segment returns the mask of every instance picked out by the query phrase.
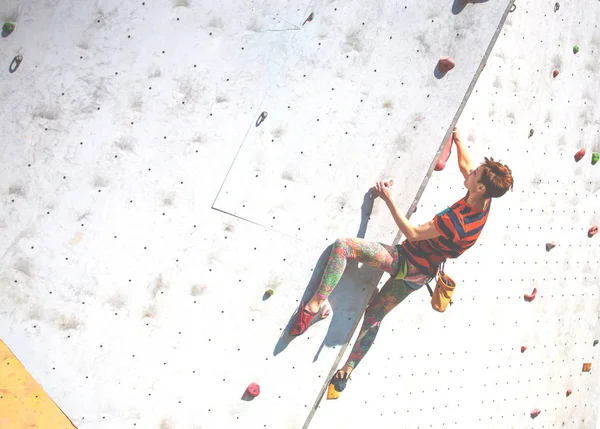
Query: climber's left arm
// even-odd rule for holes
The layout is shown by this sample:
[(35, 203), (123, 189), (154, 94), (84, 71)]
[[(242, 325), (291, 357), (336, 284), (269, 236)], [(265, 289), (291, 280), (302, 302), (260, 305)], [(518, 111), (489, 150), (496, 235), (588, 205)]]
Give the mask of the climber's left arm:
[(409, 222), (409, 221), (400, 211), (394, 200), (391, 198), (386, 199), (386, 203), (397, 225), (408, 241), (419, 241), (437, 237), (441, 235), (436, 228), (432, 220), (420, 226), (415, 226)]

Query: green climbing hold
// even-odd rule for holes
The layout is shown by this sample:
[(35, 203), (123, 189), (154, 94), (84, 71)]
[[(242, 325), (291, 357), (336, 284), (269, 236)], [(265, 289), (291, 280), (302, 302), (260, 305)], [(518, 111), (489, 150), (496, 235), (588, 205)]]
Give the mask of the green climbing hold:
[(595, 153), (595, 151), (592, 155), (592, 162), (591, 160), (592, 165), (595, 165), (600, 159), (600, 153)]
[(574, 45), (573, 50), (574, 54), (577, 54), (579, 51), (579, 47), (578, 45)]
[(15, 27), (16, 24), (14, 22), (8, 21), (6, 22), (5, 22), (2, 28), (2, 32), (4, 36), (8, 35), (14, 31)]

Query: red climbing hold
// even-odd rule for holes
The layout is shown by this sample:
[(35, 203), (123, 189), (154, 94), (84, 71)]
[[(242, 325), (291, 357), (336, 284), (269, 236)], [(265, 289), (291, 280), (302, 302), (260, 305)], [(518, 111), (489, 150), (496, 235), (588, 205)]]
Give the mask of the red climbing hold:
[(531, 294), (526, 294), (524, 295), (524, 299), (529, 302), (531, 302), (536, 296), (537, 292), (537, 288), (534, 288)]
[(532, 418), (536, 418), (541, 412), (541, 411), (537, 409), (533, 409), (535, 410), (531, 411), (531, 416)]
[(451, 135), (446, 144), (435, 167), (435, 171), (439, 171), (443, 170), (450, 155), (453, 139), (453, 135)]
[(598, 226), (595, 225), (590, 228), (588, 232), (588, 237), (590, 238), (597, 234), (599, 229)]
[(439, 69), (442, 73), (445, 73), (453, 69), (456, 65), (456, 63), (452, 58), (448, 57), (442, 57), (439, 61), (438, 65)]
[(252, 397), (257, 397), (260, 393), (260, 388), (258, 384), (256, 383), (252, 383), (248, 386), (247, 391)]
[(526, 346), (522, 346), (521, 349), (521, 353), (524, 353), (527, 349), (527, 347)]
[(566, 393), (566, 395), (567, 397), (571, 395), (572, 393), (571, 389), (568, 389)]
[(559, 71), (558, 69), (554, 69), (553, 72), (553, 77), (555, 78), (559, 75)]
[(581, 148), (575, 155), (575, 161), (578, 162), (584, 157), (586, 152), (585, 148)]

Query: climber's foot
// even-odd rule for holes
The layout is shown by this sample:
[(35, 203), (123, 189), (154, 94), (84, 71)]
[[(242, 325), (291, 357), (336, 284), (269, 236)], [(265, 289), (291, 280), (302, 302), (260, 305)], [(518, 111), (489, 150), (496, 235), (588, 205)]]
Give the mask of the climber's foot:
[(289, 334), (292, 336), (297, 336), (303, 334), (308, 328), (319, 313), (321, 314), (321, 318), (326, 319), (331, 313), (331, 308), (328, 301), (326, 299), (321, 305), (321, 306), (317, 308), (316, 312), (311, 311), (308, 303), (302, 303), (298, 310), (297, 317), (296, 321), (290, 329)]
[(346, 366), (336, 372), (332, 379), (331, 384), (333, 384), (334, 388), (337, 392), (342, 392), (346, 388), (347, 382), (350, 378), (350, 374), (352, 369)]

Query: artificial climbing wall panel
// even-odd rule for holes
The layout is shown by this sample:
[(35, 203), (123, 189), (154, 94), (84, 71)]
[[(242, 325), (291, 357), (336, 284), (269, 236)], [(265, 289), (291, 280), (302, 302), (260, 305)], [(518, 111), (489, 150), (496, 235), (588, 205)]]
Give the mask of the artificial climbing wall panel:
[[(305, 422), (326, 378), (373, 288), (381, 284), (381, 272), (352, 262), (330, 299), (334, 312), (327, 321), (317, 323), (306, 336), (293, 340), (286, 333), (296, 308), (317, 287), (334, 240), (339, 236), (368, 236), (391, 244), (398, 231), (384, 204), (366, 194), (376, 179), (395, 177), (398, 206), (406, 212), (436, 155), (509, 2), (474, 8), (406, 1), (378, 5), (341, 2), (293, 4), (284, 2), (219, 4), (189, 0), (90, 3), (65, 0), (25, 3), (14, 0), (0, 4), (1, 18), (17, 22), (13, 32), (0, 40), (2, 169), (0, 335), (37, 380), (79, 428), (299, 428)], [(248, 181), (241, 163), (248, 162), (278, 182)], [(435, 63), (443, 55), (455, 56), (457, 67), (445, 76), (436, 76)], [(252, 381), (261, 385), (261, 395), (251, 402), (242, 394)], [(251, 216), (240, 216), (243, 189), (248, 191)], [(270, 113), (259, 127), (254, 126), (261, 111)], [(266, 287), (276, 290), (272, 298), (262, 300)], [(265, 216), (275, 209), (276, 224)], [(270, 197), (256, 198), (257, 188)], [(282, 174), (296, 164), (303, 168)]]
[[(384, 319), (374, 346), (358, 368), (340, 399), (321, 403), (311, 424), (320, 428), (334, 419), (344, 428), (379, 427), (426, 428), (515, 428), (542, 427), (599, 428), (600, 380), (600, 346), (594, 343), (600, 336), (600, 236), (587, 237), (589, 227), (600, 224), (600, 163), (592, 166), (592, 153), (600, 153), (600, 115), (594, 107), (600, 102), (595, 81), (600, 45), (597, 26), (600, 16), (599, 2), (561, 3), (555, 12), (553, 2), (535, 1), (516, 4), (457, 125), (477, 162), (489, 155), (509, 165), (515, 177), (514, 191), (493, 202), (490, 217), (477, 244), (458, 259), (447, 263), (446, 270), (458, 283), (453, 305), (442, 315), (431, 310), (427, 290), (416, 292)], [(421, 223), (465, 195), (462, 178), (453, 153), (445, 170), (431, 177), (412, 220)], [(573, 156), (584, 147), (586, 156), (577, 163)], [(523, 299), (536, 288), (538, 293), (532, 302)], [(585, 362), (592, 363), (591, 373), (582, 371)], [(548, 252), (545, 244), (553, 242), (557, 245)], [(531, 412), (536, 409), (542, 412), (532, 420)]]
[[(479, 67), (509, 2), (503, 1), (466, 8), (455, 3), (383, 2), (377, 4), (356, 2), (314, 5), (317, 18), (301, 27), (284, 32), (266, 32), (252, 39), (247, 49), (236, 54), (235, 62), (260, 64), (256, 78), (244, 85), (261, 88), (262, 95), (253, 106), (255, 115), (214, 205), (217, 209), (299, 239), (320, 243), (324, 238), (348, 235), (348, 226), (359, 223), (367, 185), (388, 176), (396, 179), (398, 203), (404, 213), (409, 208), (433, 159), (449, 131), (449, 127)], [(369, 238), (389, 241), (388, 212), (375, 212)], [(459, 65), (444, 76), (436, 67), (439, 57), (452, 56)]]
[(46, 393), (42, 387), (37, 383), (6, 345), (0, 339), (0, 428), (9, 428), (71, 429), (75, 428), (69, 420)]

